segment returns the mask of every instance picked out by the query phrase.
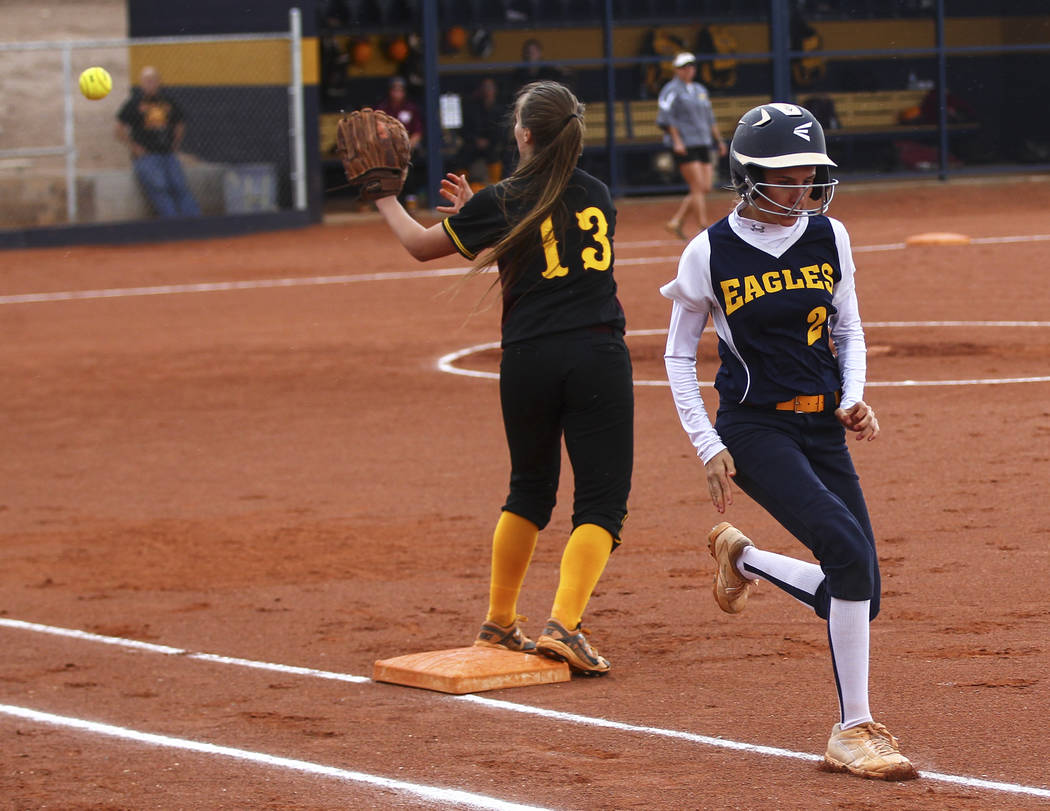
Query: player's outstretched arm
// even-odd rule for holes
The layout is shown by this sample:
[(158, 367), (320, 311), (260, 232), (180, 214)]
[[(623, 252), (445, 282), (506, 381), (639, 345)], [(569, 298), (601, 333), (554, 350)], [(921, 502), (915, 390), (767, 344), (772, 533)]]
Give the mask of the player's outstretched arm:
[(408, 213), (394, 195), (375, 200), (375, 206), (384, 218), (398, 240), (415, 259), (423, 261), (450, 255), (456, 252), (455, 246), (440, 222), (428, 227), (423, 226)]
[(880, 427), (873, 408), (861, 400), (856, 402), (849, 410), (837, 409), (835, 413), (840, 422), (850, 431), (857, 433), (857, 440), (874, 440), (880, 432)]

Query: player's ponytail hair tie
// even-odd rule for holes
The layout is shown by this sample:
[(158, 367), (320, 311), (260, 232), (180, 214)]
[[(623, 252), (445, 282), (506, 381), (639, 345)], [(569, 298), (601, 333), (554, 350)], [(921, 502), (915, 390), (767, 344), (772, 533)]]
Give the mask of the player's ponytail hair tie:
[(562, 123), (562, 130), (567, 125), (568, 125), (571, 120), (575, 118), (582, 121), (582, 117), (577, 111), (565, 117)]

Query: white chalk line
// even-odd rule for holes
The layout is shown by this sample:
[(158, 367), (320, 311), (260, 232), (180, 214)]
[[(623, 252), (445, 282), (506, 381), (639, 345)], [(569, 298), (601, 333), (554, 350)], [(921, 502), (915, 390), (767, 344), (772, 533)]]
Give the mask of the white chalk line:
[[(1028, 377), (937, 380), (867, 381), (865, 387), (903, 387), (985, 385), (997, 385), (1050, 382), (1050, 376), (1032, 376)], [(1050, 321), (887, 321), (883, 322), (865, 322), (865, 328), (968, 327), (1026, 327), (1043, 328), (1050, 327)], [(473, 345), (441, 356), (435, 364), (439, 371), (454, 375), (495, 380), (499, 379), (499, 372), (467, 369), (455, 365), (457, 361), (474, 354), (499, 348), (501, 344), (497, 341)], [(634, 378), (634, 385), (646, 387), (669, 387), (669, 381), (665, 379), (652, 380)], [(628, 336), (650, 336), (667, 334), (667, 328), (628, 330)], [(698, 381), (701, 386), (714, 386), (713, 381)], [(709, 327), (704, 331), (711, 334), (714, 330)]]
[(538, 811), (541, 807), (512, 803), (470, 792), (454, 789), (445, 789), (382, 777), (366, 773), (300, 760), (182, 738), (139, 731), (123, 727), (44, 712), (14, 705), (0, 704), (0, 714), (44, 724), (156, 746), (233, 759), (351, 782), (361, 783), (423, 798), (428, 801), (484, 809), (495, 809), (499, 811)]
[[(601, 718), (553, 710), (475, 695), (449, 695), (441, 694), (441, 698), (473, 704), (495, 710), (532, 715), (542, 718), (587, 726), (690, 742), (717, 748), (805, 761), (819, 761), (820, 757), (809, 753), (737, 741), (678, 730), (619, 722)], [(177, 648), (8, 618), (0, 618), (0, 627), (23, 630), (124, 647), (167, 655), (176, 655), (196, 660), (362, 684), (373, 683), (371, 678), (334, 672), (189, 651)], [(1045, 788), (965, 776), (923, 771), (919, 775), (925, 779), (1003, 792), (1050, 798), (1050, 788)], [(25, 714), (36, 711), (14, 708)], [(3, 712), (8, 705), (0, 705)]]
[[(362, 274), (355, 274), (188, 284), (133, 287), (4, 295), (0, 296), (0, 305), (165, 295), (223, 292), (262, 289), (317, 286), (461, 276), (469, 272), (469, 267), (431, 269)], [(617, 257), (616, 266), (629, 266), (678, 263), (680, 254), (666, 256), (644, 257)], [(1050, 240), (1050, 235), (1023, 235), (1018, 236), (976, 238), (971, 240), (971, 244), (1002, 244)], [(853, 247), (855, 253), (904, 250), (908, 248), (905, 242)], [(627, 242), (618, 245), (618, 250), (662, 246), (670, 243), (662, 240)]]
[(347, 284), (351, 283), (413, 279), (463, 275), (468, 272), (470, 268), (443, 268), (437, 269), (365, 274), (255, 280), (142, 287), (112, 288), (106, 289), (20, 294), (0, 296), (0, 304), (18, 304), (63, 301), (216, 292)]
[[(467, 275), (470, 271), (470, 267), (455, 267), (423, 270), (344, 275), (283, 278), (274, 279), (118, 288), (4, 295), (0, 297), (0, 304), (16, 304), (169, 295), (195, 293), (204, 293), (351, 284), (355, 283), (435, 278)], [(618, 265), (641, 265), (677, 262), (678, 256), (660, 257), (626, 258), (617, 260)]]

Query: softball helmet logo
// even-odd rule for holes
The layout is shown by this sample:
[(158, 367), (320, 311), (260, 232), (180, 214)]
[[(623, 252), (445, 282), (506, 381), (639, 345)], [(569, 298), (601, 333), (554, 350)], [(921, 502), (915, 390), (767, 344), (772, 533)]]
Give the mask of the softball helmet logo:
[[(768, 103), (751, 109), (741, 117), (731, 142), (729, 160), (732, 186), (744, 200), (764, 211), (778, 215), (813, 216), (824, 213), (830, 203), (837, 180), (831, 179), (830, 168), (837, 165), (827, 155), (823, 129), (811, 112), (794, 104)], [(815, 179), (811, 187), (800, 187), (800, 192), (808, 191), (808, 197), (821, 203), (815, 208), (800, 208), (801, 201), (789, 210), (770, 200), (763, 190), (779, 185), (765, 182), (765, 170), (815, 166)]]

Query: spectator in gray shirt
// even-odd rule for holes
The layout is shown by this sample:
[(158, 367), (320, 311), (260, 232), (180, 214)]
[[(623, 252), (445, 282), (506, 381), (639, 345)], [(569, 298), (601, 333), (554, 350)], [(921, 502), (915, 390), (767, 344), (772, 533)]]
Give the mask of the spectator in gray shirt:
[(690, 239), (682, 229), (690, 212), (695, 216), (701, 231), (706, 227), (707, 217), (705, 195), (711, 191), (713, 180), (712, 150), (716, 149), (721, 156), (727, 155), (727, 147), (719, 131), (707, 89), (694, 80), (697, 68), (696, 57), (691, 53), (683, 52), (676, 55), (674, 62), (675, 77), (662, 88), (659, 94), (657, 124), (665, 132), (664, 143), (672, 149), (673, 157), (689, 189), (674, 215), (666, 224), (666, 229), (681, 239)]

